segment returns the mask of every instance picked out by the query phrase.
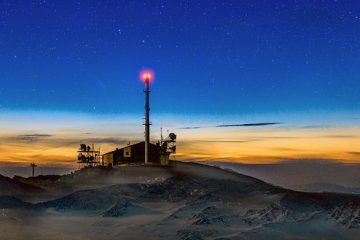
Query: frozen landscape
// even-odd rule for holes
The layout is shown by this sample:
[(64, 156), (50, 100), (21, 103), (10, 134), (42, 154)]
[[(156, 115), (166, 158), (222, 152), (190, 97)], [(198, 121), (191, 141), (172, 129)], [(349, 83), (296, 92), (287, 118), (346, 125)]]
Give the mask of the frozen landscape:
[(194, 163), (171, 162), (171, 167), (141, 166), (124, 166), (117, 168), (92, 167), (80, 170), (72, 174), (60, 176), (42, 176), (31, 178), (14, 177), (13, 179), (1, 177), (0, 204), (0, 225), (1, 239), (166, 239), (357, 239), (360, 232), (360, 196), (331, 193), (314, 193), (298, 192), (274, 186), (254, 178), (218, 168)]
[(61, 1), (51, 0), (0, 0), (0, 240), (292, 240), (360, 240), (360, 0), (298, 0), (276, 1), (233, 0), (221, 1), (212, 0), (182, 1), (154, 0)]

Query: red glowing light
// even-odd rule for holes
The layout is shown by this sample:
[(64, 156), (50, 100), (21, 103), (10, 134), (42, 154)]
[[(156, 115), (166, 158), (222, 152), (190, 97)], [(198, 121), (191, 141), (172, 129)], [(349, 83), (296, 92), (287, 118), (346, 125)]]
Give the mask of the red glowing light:
[(146, 83), (150, 83), (154, 78), (154, 72), (150, 70), (144, 70), (142, 71), (141, 71), (140, 75), (140, 79)]

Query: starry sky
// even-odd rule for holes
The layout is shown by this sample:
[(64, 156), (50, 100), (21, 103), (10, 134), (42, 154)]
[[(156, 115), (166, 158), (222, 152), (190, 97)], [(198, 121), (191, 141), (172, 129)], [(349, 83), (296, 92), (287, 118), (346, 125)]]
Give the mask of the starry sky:
[[(360, 5), (358, 1), (302, 0), (269, 1), (264, 0), (184, 1), (151, 0), (147, 1), (94, 1), (56, 1), (42, 0), (34, 1), (0, 0), (0, 113), (2, 148), (7, 153), (0, 161), (28, 161), (37, 156), (47, 163), (54, 159), (71, 159), (73, 148), (81, 140), (94, 141), (109, 150), (130, 140), (134, 141), (142, 139), (143, 85), (138, 78), (139, 70), (146, 68), (154, 69), (156, 76), (151, 88), (151, 108), (154, 126), (153, 139), (158, 136), (160, 127), (170, 128), (180, 134), (179, 158), (188, 159), (249, 159), (262, 151), (261, 158), (298, 157), (334, 158), (356, 161), (360, 155), (354, 144), (360, 140), (359, 120), (360, 94)], [(273, 125), (238, 126), (251, 123), (277, 123)], [(314, 143), (321, 147), (313, 150)]]

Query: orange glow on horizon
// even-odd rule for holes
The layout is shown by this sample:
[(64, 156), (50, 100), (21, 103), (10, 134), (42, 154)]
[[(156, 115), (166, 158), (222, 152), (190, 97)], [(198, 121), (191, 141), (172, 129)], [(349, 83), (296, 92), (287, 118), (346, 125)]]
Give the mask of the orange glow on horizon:
[[(273, 163), (287, 159), (324, 159), (337, 160), (349, 163), (360, 163), (360, 152), (358, 148), (360, 140), (360, 127), (356, 124), (348, 124), (331, 128), (307, 128), (296, 126), (281, 126), (246, 128), (227, 128), (205, 127), (194, 129), (185, 129), (179, 127), (184, 126), (183, 119), (159, 119), (155, 118), (154, 123), (160, 124), (154, 126), (151, 138), (151, 142), (157, 142), (160, 137), (160, 127), (165, 127), (174, 131), (179, 135), (176, 159), (181, 160), (210, 161), (226, 161), (259, 164), (257, 163)], [(0, 118), (0, 123), (8, 128), (0, 130), (0, 148), (1, 154), (0, 163), (19, 163), (28, 165), (31, 161), (39, 165), (63, 165), (77, 167), (77, 150), (80, 143), (93, 144), (101, 148), (102, 154), (127, 145), (128, 142), (135, 143), (143, 140), (143, 129), (140, 125), (139, 116), (126, 116), (120, 117), (110, 116), (99, 118), (84, 116), (64, 115), (59, 117), (57, 114), (36, 116), (25, 113), (6, 118)], [(193, 124), (199, 124), (192, 120), (185, 119)], [(168, 126), (163, 124), (172, 123)]]
[[(227, 131), (216, 129), (212, 131), (206, 130), (195, 132), (181, 132), (181, 137), (178, 142), (178, 151), (176, 158), (180, 160), (190, 160), (225, 161), (257, 164), (262, 163), (273, 163), (287, 159), (329, 159), (352, 163), (360, 163), (360, 159), (354, 147), (358, 145), (359, 138), (349, 136), (355, 133), (360, 137), (360, 130), (357, 128), (319, 132), (315, 133), (311, 131), (297, 130), (285, 130), (271, 129), (270, 128), (258, 130), (242, 130), (241, 132)], [(68, 138), (60, 138), (46, 139), (36, 142), (20, 142), (4, 144), (1, 146), (2, 156), (1, 162), (15, 162), (26, 163), (34, 161), (39, 164), (52, 165), (57, 164), (71, 166), (76, 166), (76, 153), (78, 146), (74, 144), (70, 146), (67, 142), (81, 142), (83, 140), (73, 135)], [(104, 143), (100, 143), (102, 153), (110, 151), (116, 148), (125, 146), (125, 144)], [(99, 135), (98, 138), (103, 139), (104, 137)], [(115, 139), (115, 135), (108, 139)], [(155, 142), (156, 138), (151, 139)]]

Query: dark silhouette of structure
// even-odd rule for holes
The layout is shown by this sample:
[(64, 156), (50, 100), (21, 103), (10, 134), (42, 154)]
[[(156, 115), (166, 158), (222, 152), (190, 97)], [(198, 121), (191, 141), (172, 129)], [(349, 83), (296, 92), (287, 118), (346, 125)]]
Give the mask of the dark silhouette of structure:
[(138, 143), (121, 148), (105, 154), (103, 156), (103, 165), (107, 166), (111, 166), (125, 164), (144, 164), (145, 155), (147, 150), (149, 154), (147, 160), (147, 164), (154, 164), (159, 163), (160, 154), (160, 150), (158, 146), (150, 143), (147, 149), (145, 147), (145, 141)]
[(100, 150), (95, 150), (94, 145), (92, 148), (82, 143), (80, 146), (78, 158), (78, 163), (94, 166), (100, 164), (107, 166), (112, 166), (124, 164), (153, 164), (157, 165), (168, 166), (170, 155), (176, 153), (176, 136), (174, 133), (170, 133), (167, 138), (163, 139), (162, 130), (161, 131), (161, 140), (155, 144), (150, 143), (150, 83), (154, 77), (153, 72), (149, 70), (146, 70), (140, 73), (140, 77), (145, 84), (145, 91), (144, 89), (145, 97), (145, 141), (144, 141), (131, 145), (130, 144), (125, 147), (109, 152), (103, 155), (101, 160)]
[(32, 169), (32, 177), (34, 177), (35, 173), (35, 167), (37, 167), (37, 166), (35, 163), (31, 163), (30, 165)]
[(166, 166), (169, 165), (169, 161), (170, 155), (176, 153), (176, 136), (174, 133), (170, 133), (168, 137), (161, 141), (155, 144), (149, 143), (147, 150), (149, 155), (147, 159), (147, 163), (144, 162), (146, 152), (145, 143), (144, 141), (118, 149), (103, 155), (102, 164), (106, 166), (114, 166), (124, 164), (149, 164)]
[(96, 150), (94, 145), (93, 144), (91, 148), (89, 145), (84, 144), (80, 144), (80, 147), (78, 151), (78, 163), (81, 164), (94, 166), (100, 164), (100, 162), (101, 158), (100, 149), (98, 149)]
[(150, 71), (144, 71), (141, 75), (141, 77), (145, 84), (145, 91), (144, 89), (145, 97), (145, 145), (145, 164), (148, 164), (150, 156), (149, 157), (150, 151), (150, 82), (153, 78), (153, 73)]

